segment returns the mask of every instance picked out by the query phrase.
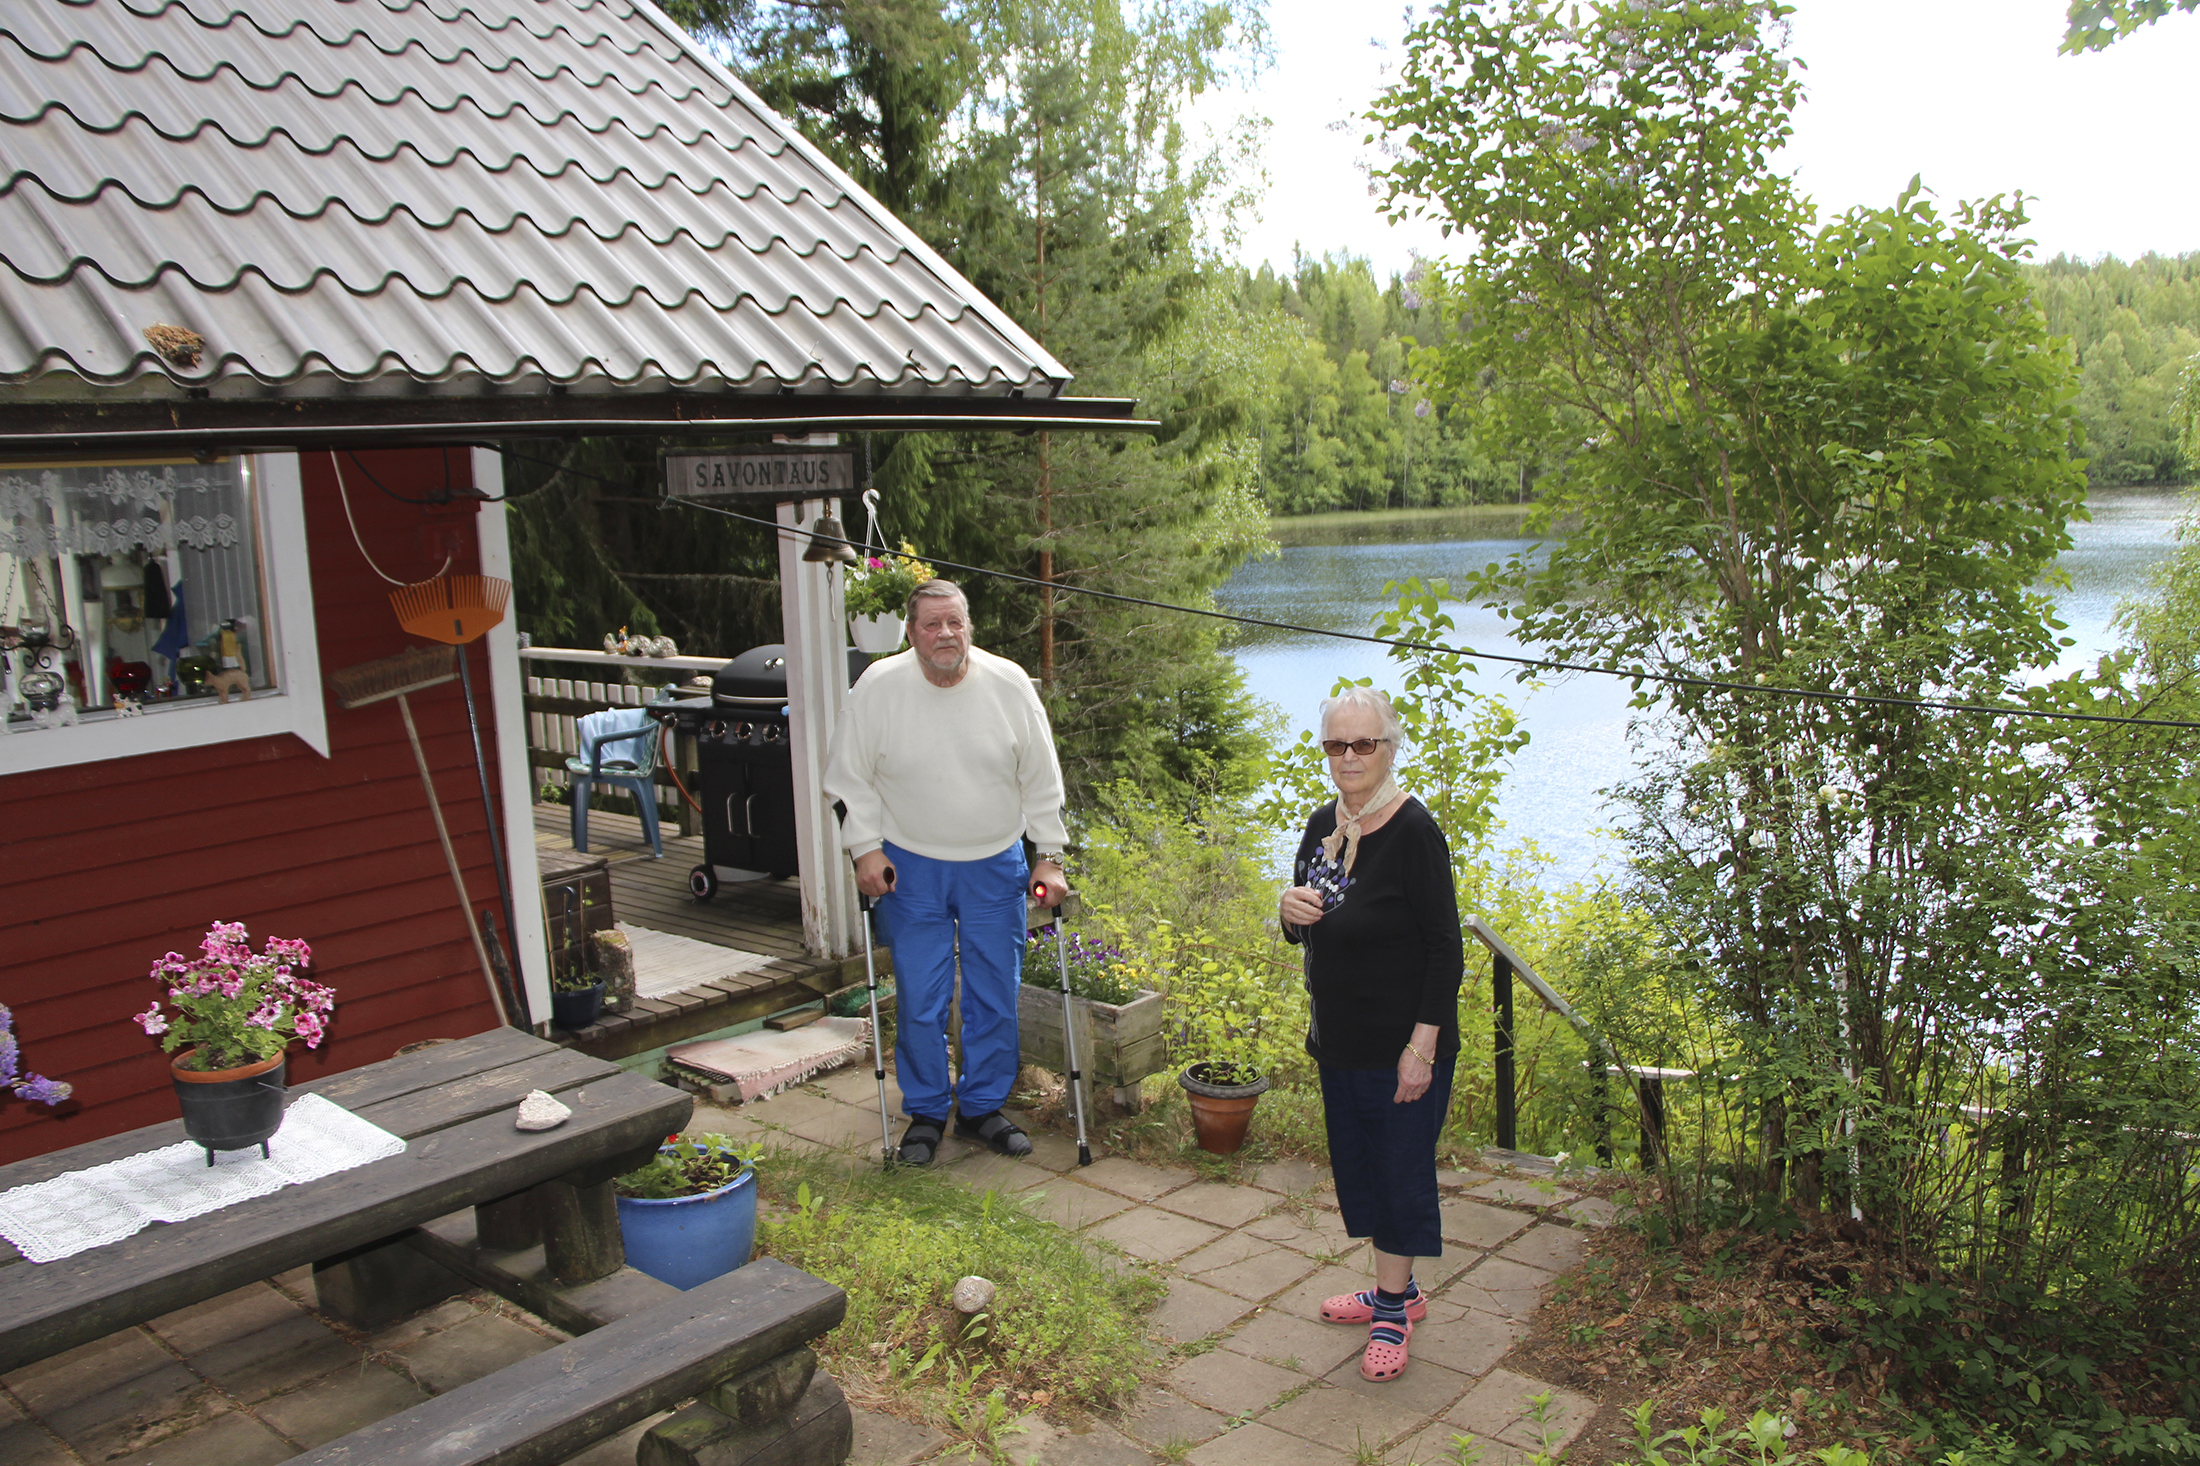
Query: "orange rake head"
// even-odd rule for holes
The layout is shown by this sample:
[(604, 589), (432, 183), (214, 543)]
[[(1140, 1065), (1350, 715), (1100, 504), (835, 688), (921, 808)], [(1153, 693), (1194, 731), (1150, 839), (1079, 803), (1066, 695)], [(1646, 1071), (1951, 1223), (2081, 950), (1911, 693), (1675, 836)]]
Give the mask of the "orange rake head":
[(389, 597), (403, 628), (410, 634), (454, 645), (471, 643), (503, 620), (510, 593), (509, 581), (477, 575), (464, 574), (445, 576), (398, 588)]

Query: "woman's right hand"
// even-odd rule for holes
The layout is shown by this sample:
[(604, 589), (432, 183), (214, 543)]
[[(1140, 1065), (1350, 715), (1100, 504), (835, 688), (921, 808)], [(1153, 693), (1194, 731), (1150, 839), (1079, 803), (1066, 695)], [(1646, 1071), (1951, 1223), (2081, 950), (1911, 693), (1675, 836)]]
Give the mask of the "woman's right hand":
[(1324, 911), (1322, 898), (1319, 892), (1308, 886), (1296, 886), (1284, 890), (1279, 903), (1279, 917), (1286, 925), (1303, 928), (1313, 925), (1322, 918)]

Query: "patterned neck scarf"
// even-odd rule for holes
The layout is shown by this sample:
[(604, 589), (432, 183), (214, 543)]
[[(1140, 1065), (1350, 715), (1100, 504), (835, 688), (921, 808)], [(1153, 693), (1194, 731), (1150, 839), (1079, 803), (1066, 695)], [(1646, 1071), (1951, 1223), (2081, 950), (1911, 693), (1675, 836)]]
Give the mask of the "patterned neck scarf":
[(1393, 802), (1404, 797), (1402, 791), (1387, 774), (1383, 782), (1357, 811), (1348, 812), (1341, 792), (1336, 802), (1337, 826), (1330, 836), (1324, 837), (1320, 844), (1327, 858), (1333, 862), (1338, 861), (1340, 846), (1343, 852), (1340, 867), (1349, 875), (1355, 861), (1364, 821)]

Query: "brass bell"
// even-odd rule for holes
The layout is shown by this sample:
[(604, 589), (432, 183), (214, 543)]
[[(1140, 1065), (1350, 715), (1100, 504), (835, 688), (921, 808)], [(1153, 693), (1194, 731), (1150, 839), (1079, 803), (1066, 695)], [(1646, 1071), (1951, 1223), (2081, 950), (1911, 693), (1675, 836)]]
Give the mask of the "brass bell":
[(847, 541), (847, 537), (836, 517), (828, 512), (820, 515), (811, 528), (812, 540), (802, 557), (805, 562), (850, 565), (859, 564), (859, 557)]

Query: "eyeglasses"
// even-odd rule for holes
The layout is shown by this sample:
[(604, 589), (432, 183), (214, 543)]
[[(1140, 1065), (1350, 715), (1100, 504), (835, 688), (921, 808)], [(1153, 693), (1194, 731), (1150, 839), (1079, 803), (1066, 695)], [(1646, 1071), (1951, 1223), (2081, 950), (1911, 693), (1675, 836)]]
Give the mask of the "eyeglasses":
[(1348, 751), (1363, 757), (1372, 755), (1378, 747), (1393, 740), (1387, 739), (1362, 738), (1351, 741), (1332, 739), (1321, 740), (1321, 746), (1326, 756), (1333, 758), (1340, 757)]

